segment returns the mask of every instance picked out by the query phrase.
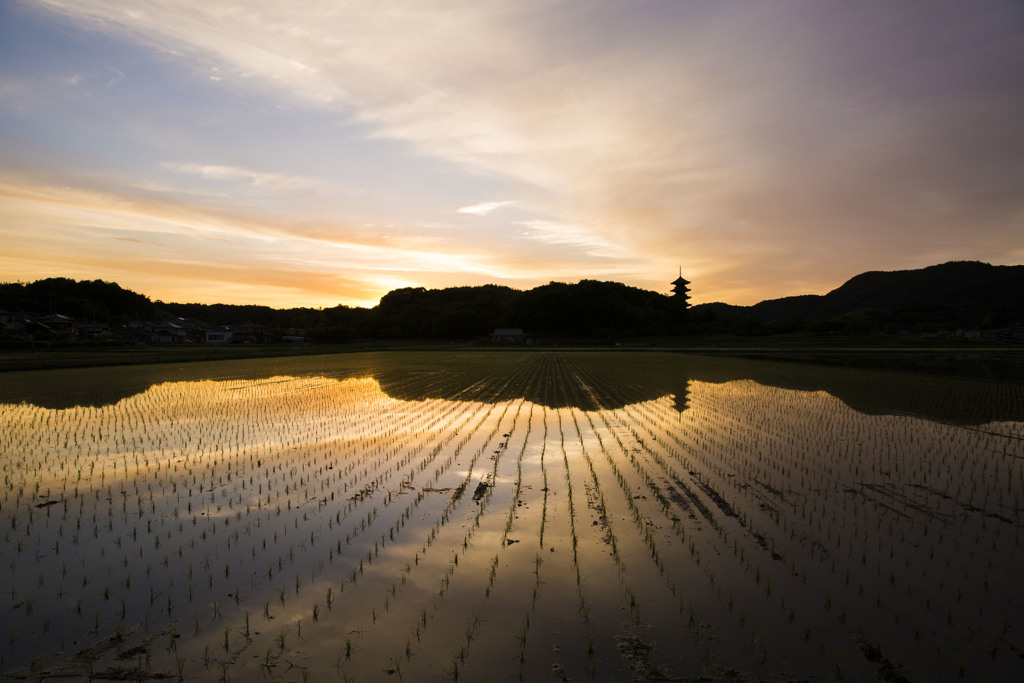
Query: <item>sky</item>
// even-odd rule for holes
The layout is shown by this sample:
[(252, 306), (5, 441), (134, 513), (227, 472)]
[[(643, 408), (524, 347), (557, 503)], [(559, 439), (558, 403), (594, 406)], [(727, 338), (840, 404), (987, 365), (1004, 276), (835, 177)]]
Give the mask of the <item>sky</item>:
[(746, 305), (788, 295), (826, 293), (862, 271), (918, 268), (953, 260), (978, 260), (1000, 265), (1024, 264), (1024, 5), (1018, 0), (472, 0), (133, 0), (6, 0), (0, 3), (0, 282), (62, 277), (111, 281), (160, 301), (288, 306), (374, 306), (390, 289), (500, 284), (524, 290), (553, 281), (608, 280), (667, 294), (680, 271), (691, 283), (692, 301)]

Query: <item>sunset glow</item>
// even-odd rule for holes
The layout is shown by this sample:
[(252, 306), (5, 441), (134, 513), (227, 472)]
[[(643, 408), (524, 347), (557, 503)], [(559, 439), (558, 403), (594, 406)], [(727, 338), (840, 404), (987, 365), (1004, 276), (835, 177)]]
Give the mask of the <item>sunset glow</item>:
[(610, 280), (665, 293), (680, 267), (692, 285), (692, 301), (746, 304), (792, 294), (825, 293), (862, 271), (916, 268), (951, 260), (1024, 263), (1024, 10), (1007, 0), (827, 3), (622, 0), (445, 3), (432, 0), (365, 2), (16, 0), (0, 8), (0, 282), (59, 276), (107, 280), (163, 301), (297, 306), (372, 305), (393, 288), (501, 284), (525, 290), (551, 281)]

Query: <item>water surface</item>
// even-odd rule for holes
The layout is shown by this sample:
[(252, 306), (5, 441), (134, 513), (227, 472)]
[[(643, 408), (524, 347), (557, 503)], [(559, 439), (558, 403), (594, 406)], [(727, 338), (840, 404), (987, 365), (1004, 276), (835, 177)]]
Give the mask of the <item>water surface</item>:
[(0, 605), (10, 616), (0, 637), (0, 669), (12, 675), (86, 674), (284, 680), (485, 677), (635, 679), (659, 677), (869, 679), (886, 671), (916, 678), (1005, 678), (1019, 669), (1024, 596), (1016, 578), (1024, 481), (1024, 389), (1014, 384), (656, 353), (434, 352), (368, 354), (6, 374), (0, 383), (3, 558)]

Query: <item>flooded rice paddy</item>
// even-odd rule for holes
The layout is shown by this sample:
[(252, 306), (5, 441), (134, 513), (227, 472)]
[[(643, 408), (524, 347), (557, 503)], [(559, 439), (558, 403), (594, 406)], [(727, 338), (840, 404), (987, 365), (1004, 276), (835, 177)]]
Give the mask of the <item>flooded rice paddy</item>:
[(1011, 384), (655, 353), (452, 352), (371, 354), (0, 375), (0, 615), (0, 676), (38, 680), (58, 678), (273, 681), (398, 680), (1013, 680), (1024, 667), (1024, 559), (1020, 550), (1024, 485), (1024, 386)]

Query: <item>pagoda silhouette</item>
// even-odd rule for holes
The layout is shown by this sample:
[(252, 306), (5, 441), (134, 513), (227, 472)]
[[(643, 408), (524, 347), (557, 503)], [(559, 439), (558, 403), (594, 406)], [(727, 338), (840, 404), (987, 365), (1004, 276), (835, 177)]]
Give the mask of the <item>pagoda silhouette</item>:
[(672, 300), (677, 304), (680, 309), (685, 309), (689, 307), (689, 290), (688, 285), (691, 283), (682, 277), (680, 267), (680, 273), (678, 278), (671, 283), (673, 288), (672, 293)]
[(690, 381), (687, 379), (681, 382), (675, 393), (671, 394), (674, 409), (681, 415), (689, 406), (689, 389)]

